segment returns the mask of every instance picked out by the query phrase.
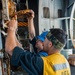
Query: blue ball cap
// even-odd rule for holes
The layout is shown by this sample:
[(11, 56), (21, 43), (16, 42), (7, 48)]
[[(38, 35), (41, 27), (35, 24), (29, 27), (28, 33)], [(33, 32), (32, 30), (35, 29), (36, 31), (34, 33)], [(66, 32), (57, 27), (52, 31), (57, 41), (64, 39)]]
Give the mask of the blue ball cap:
[(37, 39), (42, 40), (40, 41), (44, 42), (46, 36), (48, 32), (49, 31), (46, 31), (44, 32), (38, 36), (37, 35)]

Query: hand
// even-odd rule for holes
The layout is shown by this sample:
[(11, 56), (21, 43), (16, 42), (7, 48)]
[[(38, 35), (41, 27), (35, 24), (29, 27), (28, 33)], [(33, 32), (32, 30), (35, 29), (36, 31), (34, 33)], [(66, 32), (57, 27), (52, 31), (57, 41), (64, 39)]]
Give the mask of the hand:
[(10, 20), (8, 24), (8, 29), (11, 29), (16, 31), (17, 27), (17, 21), (15, 20)]
[(29, 20), (34, 18), (34, 11), (32, 10), (28, 10), (26, 14), (27, 16), (28, 21)]

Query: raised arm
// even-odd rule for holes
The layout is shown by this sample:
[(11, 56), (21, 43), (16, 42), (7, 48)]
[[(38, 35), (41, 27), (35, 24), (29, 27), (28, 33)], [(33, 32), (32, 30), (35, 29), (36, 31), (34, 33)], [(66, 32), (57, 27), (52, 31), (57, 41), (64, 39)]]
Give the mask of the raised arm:
[(16, 37), (16, 32), (15, 34), (17, 27), (17, 21), (16, 20), (12, 20), (9, 22), (8, 29), (8, 33), (6, 38), (5, 49), (10, 55), (12, 55), (13, 49), (17, 46)]
[(34, 13), (31, 9), (29, 12), (31, 14), (28, 18), (28, 27), (29, 35), (29, 39), (32, 40), (34, 38), (35, 34), (34, 22), (33, 18), (34, 20)]

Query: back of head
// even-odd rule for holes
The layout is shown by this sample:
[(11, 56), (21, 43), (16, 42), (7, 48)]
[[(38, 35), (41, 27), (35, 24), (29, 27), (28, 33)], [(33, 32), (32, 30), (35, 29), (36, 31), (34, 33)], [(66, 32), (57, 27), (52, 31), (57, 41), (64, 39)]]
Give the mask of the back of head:
[(67, 39), (67, 35), (64, 30), (57, 28), (53, 28), (52, 30), (51, 28), (47, 35), (47, 39), (51, 41), (52, 41), (53, 44), (55, 48), (60, 49), (65, 46)]

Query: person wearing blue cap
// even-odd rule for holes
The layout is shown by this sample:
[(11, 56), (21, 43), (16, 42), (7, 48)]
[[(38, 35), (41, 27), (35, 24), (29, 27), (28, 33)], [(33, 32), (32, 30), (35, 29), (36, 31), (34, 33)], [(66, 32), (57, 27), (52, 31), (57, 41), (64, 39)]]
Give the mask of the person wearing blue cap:
[(35, 36), (35, 31), (33, 19), (34, 19), (34, 13), (35, 12), (31, 11), (30, 12), (32, 15), (28, 17), (28, 23), (29, 37), (29, 41), (32, 45), (35, 53), (36, 53), (41, 56), (47, 56), (48, 54), (47, 53), (43, 51), (43, 43), (48, 32), (49, 31), (46, 31), (42, 32), (39, 36)]
[(43, 51), (43, 43), (45, 39), (48, 32), (49, 31), (46, 31), (42, 32), (39, 36), (35, 37), (38, 39), (34, 41), (36, 41), (36, 44), (31, 43), (35, 46), (34, 49), (35, 51), (35, 48), (38, 48), (36, 50), (38, 51), (37, 54), (39, 54), (41, 56), (47, 56), (48, 54), (47, 53)]

